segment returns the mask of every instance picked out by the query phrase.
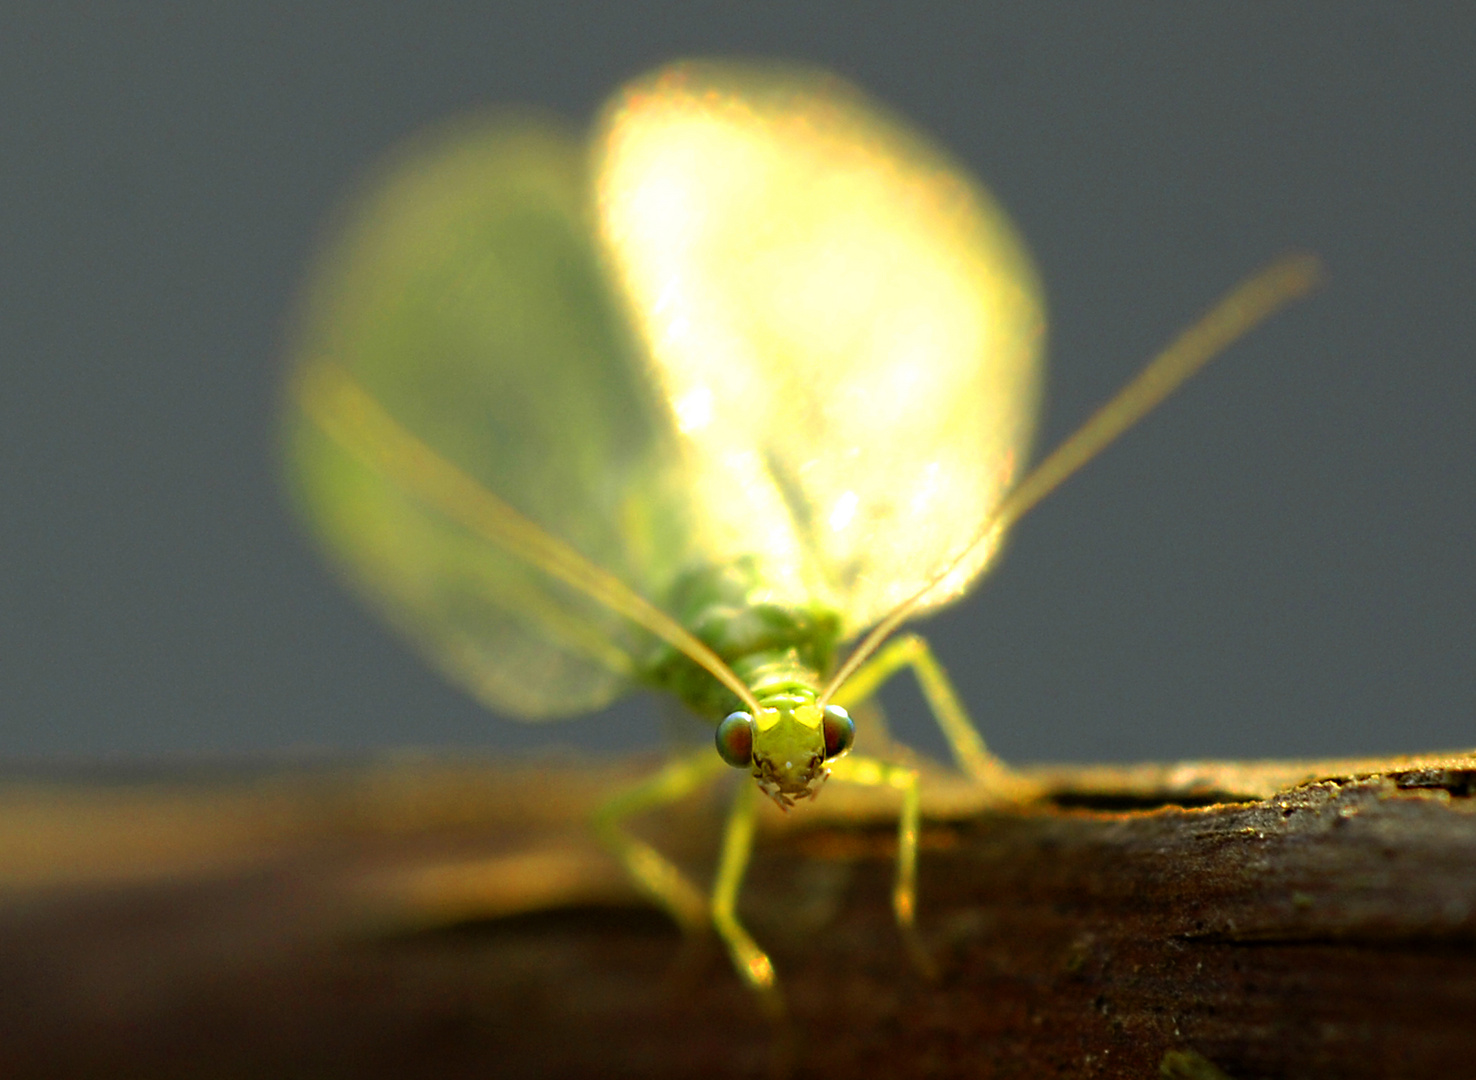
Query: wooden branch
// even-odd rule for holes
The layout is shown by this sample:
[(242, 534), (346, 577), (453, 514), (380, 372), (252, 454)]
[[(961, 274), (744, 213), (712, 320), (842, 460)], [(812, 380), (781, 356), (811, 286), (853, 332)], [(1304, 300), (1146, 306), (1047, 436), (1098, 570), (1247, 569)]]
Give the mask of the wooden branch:
[[(766, 817), (742, 909), (757, 939), (772, 951), (790, 1005), (791, 1024), (771, 1029), (710, 940), (683, 940), (663, 915), (646, 907), (585, 826), (592, 806), (648, 769), (650, 762), (489, 764), (420, 760), (153, 781), (13, 780), (0, 788), (0, 1077), (752, 1076), (787, 1062), (799, 1076), (1403, 1077), (1471, 1074), (1476, 1042), (1476, 755), (1454, 754), (1385, 761), (1027, 769), (1009, 802), (946, 777), (928, 777), (919, 925), (944, 974), (929, 984), (911, 970), (889, 913), (895, 806), (884, 793), (832, 786), (814, 806)], [(641, 830), (700, 877), (711, 867), (722, 810), (717, 794), (644, 819)]]

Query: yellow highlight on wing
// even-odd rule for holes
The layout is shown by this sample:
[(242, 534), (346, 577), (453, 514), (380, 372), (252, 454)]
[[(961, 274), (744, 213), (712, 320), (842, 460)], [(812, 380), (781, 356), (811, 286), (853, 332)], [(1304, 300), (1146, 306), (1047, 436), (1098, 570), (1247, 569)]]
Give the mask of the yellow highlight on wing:
[[(779, 600), (820, 600), (842, 614), (848, 635), (865, 628), (935, 578), (982, 532), (1026, 457), (1037, 408), (1044, 319), (1035, 272), (1003, 213), (946, 158), (843, 83), (804, 71), (688, 63), (627, 88), (608, 110), (594, 144), (598, 220), (609, 263), (672, 415), (705, 548), (714, 554), (761, 555)], [(983, 545), (928, 598), (931, 605), (958, 594), (987, 564), (998, 545)]]
[[(1000, 209), (947, 157), (843, 82), (798, 68), (680, 63), (625, 88), (605, 110), (590, 139), (539, 116), (495, 111), (423, 134), (366, 187), (341, 219), (308, 284), (293, 346), (296, 373), (283, 431), (289, 478), (301, 511), (356, 589), (443, 670), (492, 707), (533, 720), (589, 712), (661, 668), (679, 635), (653, 612), (680, 621), (690, 581), (739, 565), (758, 583), (743, 599), (841, 620), (842, 637), (853, 638), (925, 587), (927, 606), (959, 593), (993, 556), (996, 543), (969, 544), (985, 531), (1025, 460), (1038, 398), (1043, 319), (1034, 270)], [(336, 385), (361, 391), (383, 422), (345, 425), (349, 395), (310, 395), (303, 388)], [(463, 488), (465, 511), (435, 492)]]

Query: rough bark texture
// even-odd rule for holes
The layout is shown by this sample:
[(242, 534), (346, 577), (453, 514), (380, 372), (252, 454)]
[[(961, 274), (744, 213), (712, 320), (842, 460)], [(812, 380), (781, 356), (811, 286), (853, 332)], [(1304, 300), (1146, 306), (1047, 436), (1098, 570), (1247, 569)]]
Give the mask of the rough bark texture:
[[(1038, 769), (1025, 773), (1011, 803), (945, 779), (930, 783), (921, 867), (920, 928), (943, 973), (929, 984), (912, 971), (889, 914), (894, 807), (883, 793), (834, 789), (811, 808), (767, 816), (742, 908), (757, 938), (772, 952), (789, 1002), (789, 1025), (771, 1027), (710, 940), (683, 940), (664, 916), (644, 905), (584, 825), (597, 800), (641, 774), (638, 764), (471, 765), (416, 761), (161, 781), (19, 779), (0, 787), (0, 1076), (223, 1077), (752, 1076), (783, 1068), (798, 1076), (1315, 1077), (1472, 1076), (1476, 1057), (1476, 756), (1435, 755), (1395, 761)], [(643, 833), (701, 876), (711, 864), (722, 810), (717, 797), (693, 800), (641, 821)]]

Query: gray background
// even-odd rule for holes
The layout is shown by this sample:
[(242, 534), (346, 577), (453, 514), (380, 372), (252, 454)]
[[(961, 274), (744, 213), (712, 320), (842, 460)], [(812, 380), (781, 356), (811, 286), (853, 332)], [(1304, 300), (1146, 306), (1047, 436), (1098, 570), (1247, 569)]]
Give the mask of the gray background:
[[(1239, 346), (1025, 521), (999, 569), (966, 602), (925, 624), (994, 746), (1012, 759), (1111, 759), (1371, 753), (1476, 745), (1476, 538), (1473, 346), (1476, 342), (1476, 17), (1462, 4), (895, 4), (305, 5), (5, 5), (0, 26), (0, 756), (13, 762), (350, 751), (405, 746), (508, 749), (560, 741), (607, 748), (659, 741), (658, 710), (641, 698), (591, 719), (537, 728), (491, 717), (433, 674), (339, 590), (282, 509), (269, 450), (284, 323), (317, 230), (350, 184), (385, 150), (426, 123), (481, 103), (521, 100), (584, 118), (619, 80), (676, 55), (720, 52), (783, 55), (832, 66), (918, 122), (975, 169), (1014, 213), (1042, 268), (1053, 314), (1046, 444), (1063, 437), (1168, 338), (1247, 271), (1289, 247), (1317, 250), (1331, 267), (1330, 287)], [(893, 708), (915, 714), (915, 695), (903, 688)]]

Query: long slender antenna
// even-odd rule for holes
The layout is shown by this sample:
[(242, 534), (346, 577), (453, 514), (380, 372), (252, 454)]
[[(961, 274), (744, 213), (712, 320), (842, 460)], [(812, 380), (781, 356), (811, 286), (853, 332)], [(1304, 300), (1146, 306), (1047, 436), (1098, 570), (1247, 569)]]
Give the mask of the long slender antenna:
[(566, 584), (652, 633), (708, 670), (756, 716), (761, 709), (754, 695), (714, 651), (627, 585), (528, 519), (436, 452), (399, 423), (339, 365), (325, 361), (309, 365), (297, 375), (292, 391), (306, 414), (335, 442), (425, 505), (439, 511), (477, 535)]
[(1320, 261), (1314, 255), (1298, 253), (1284, 257), (1246, 279), (1185, 331), (1005, 496), (996, 512), (978, 536), (938, 575), (874, 626), (838, 670), (820, 696), (822, 706), (918, 607), (925, 597), (986, 542), (1013, 526), (1020, 518), (1157, 405), (1208, 362), (1279, 309), (1317, 287), (1323, 275)]

